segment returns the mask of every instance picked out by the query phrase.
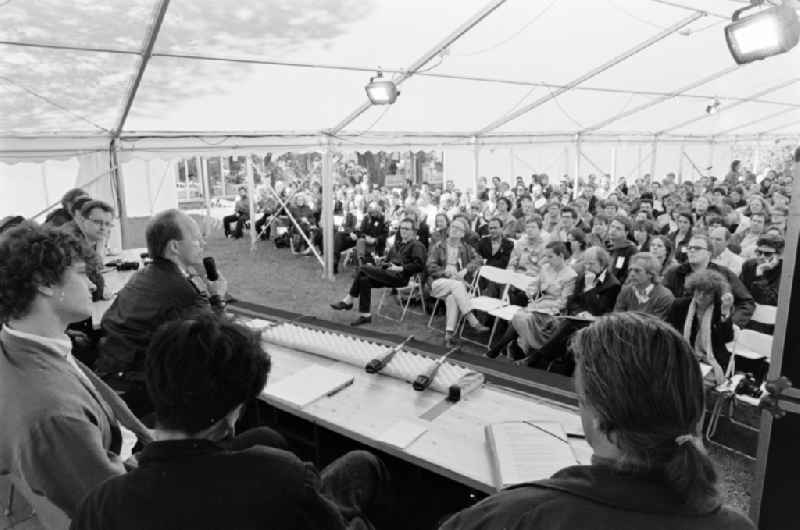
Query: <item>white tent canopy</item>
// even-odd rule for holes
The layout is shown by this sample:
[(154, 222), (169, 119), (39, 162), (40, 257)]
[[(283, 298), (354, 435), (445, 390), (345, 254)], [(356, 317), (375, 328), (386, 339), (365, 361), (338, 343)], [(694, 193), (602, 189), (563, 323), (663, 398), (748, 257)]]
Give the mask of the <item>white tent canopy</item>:
[[(150, 179), (171, 173), (151, 164), (185, 157), (279, 153), (293, 151), (438, 149), (444, 152), (446, 176), (470, 188), (477, 176), (509, 176), (546, 171), (555, 176), (607, 172), (624, 178), (650, 172), (725, 173), (736, 144), (800, 136), (800, 63), (797, 50), (743, 67), (733, 64), (722, 32), (733, 11), (744, 4), (737, 0), (241, 0), (232, 3), (207, 0), (12, 0), (0, 3), (0, 173), (5, 189), (9, 178), (48, 181), (34, 165), (73, 160), (73, 167), (108, 167), (119, 182), (108, 189), (146, 194), (147, 211), (173, 199)], [(398, 82), (401, 93), (394, 106), (370, 106), (362, 88), (378, 68)], [(56, 185), (48, 185), (47, 199), (57, 197)], [(717, 113), (705, 112), (717, 101)]]

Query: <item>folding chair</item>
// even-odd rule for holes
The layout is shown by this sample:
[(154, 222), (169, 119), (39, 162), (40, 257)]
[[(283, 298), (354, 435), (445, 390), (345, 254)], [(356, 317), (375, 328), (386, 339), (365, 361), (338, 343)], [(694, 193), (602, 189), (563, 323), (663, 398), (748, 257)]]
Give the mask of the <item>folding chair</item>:
[(756, 304), (755, 310), (750, 320), (764, 324), (774, 325), (776, 320), (777, 308), (776, 306)]
[[(489, 314), (493, 311), (509, 304), (508, 297), (508, 289), (517, 274), (512, 271), (491, 266), (483, 265), (479, 270), (473, 282), (470, 292), (470, 311), (480, 311)], [(486, 280), (503, 286), (501, 297), (497, 298), (481, 295), (479, 284), (482, 277)], [(489, 347), (496, 328), (496, 319), (491, 331), (488, 344), (484, 344), (463, 336), (465, 320), (463, 314), (458, 327), (459, 331), (459, 338), (480, 346)]]
[(713, 439), (717, 429), (718, 422), (726, 403), (728, 404), (728, 418), (731, 423), (743, 428), (756, 432), (760, 430), (735, 418), (736, 404), (742, 404), (751, 407), (758, 408), (759, 399), (749, 396), (736, 394), (735, 390), (740, 381), (744, 378), (744, 374), (736, 374), (736, 357), (757, 360), (761, 359), (769, 363), (773, 338), (772, 336), (747, 329), (742, 330), (735, 326), (735, 338), (730, 347), (731, 357), (726, 372), (726, 382), (714, 389), (718, 396), (710, 416), (705, 438), (710, 443), (751, 459), (752, 457)]
[[(510, 322), (518, 311), (525, 308), (508, 303), (499, 308), (489, 311), (489, 314), (495, 318), (494, 324), (490, 335), (489, 344), (490, 346), (496, 330), (498, 319)], [(507, 292), (510, 287), (514, 287), (524, 292), (535, 278), (516, 272), (511, 272), (509, 276), (509, 282), (506, 293), (506, 300), (508, 297)]]
[[(406, 286), (396, 288), (397, 292), (397, 300), (402, 310), (401, 314), (399, 318), (394, 317), (386, 313), (382, 313), (388, 292), (393, 288), (388, 287), (384, 288), (377, 308), (376, 313), (380, 316), (387, 319), (399, 322), (403, 321), (407, 313), (422, 314), (422, 313), (410, 309), (410, 305), (415, 298), (422, 301), (423, 294), (422, 290), (423, 286), (421, 276), (422, 275), (418, 274), (410, 278)], [(403, 295), (407, 296), (406, 297), (405, 303), (402, 298)]]

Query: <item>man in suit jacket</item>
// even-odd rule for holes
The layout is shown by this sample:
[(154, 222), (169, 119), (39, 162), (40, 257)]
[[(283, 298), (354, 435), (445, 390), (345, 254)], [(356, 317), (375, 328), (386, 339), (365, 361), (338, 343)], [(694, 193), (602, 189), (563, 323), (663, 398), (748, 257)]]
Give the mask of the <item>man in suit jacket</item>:
[(106, 336), (101, 340), (99, 354), (95, 367), (96, 372), (114, 388), (124, 392), (124, 399), (139, 417), (153, 412), (144, 387), (143, 371), (145, 351), (154, 330), (165, 321), (198, 311), (209, 311), (213, 307), (220, 307), (228, 285), (222, 276), (212, 283), (196, 275), (202, 268), (204, 242), (197, 224), (185, 214), (177, 210), (168, 210), (156, 215), (147, 226), (146, 233), (147, 245), (153, 263), (135, 274), (120, 292), (102, 319), (102, 330)]
[(36, 498), (55, 506), (68, 518), (73, 516), (81, 499), (104, 480), (124, 473), (122, 425), (147, 444), (152, 436), (113, 391), (72, 355), (70, 339), (63, 333), (68, 324), (85, 319), (91, 314), (91, 283), (88, 279), (85, 258), (86, 249), (78, 240), (61, 230), (25, 223), (4, 234), (0, 244), (0, 321), (4, 322), (0, 335), (0, 473), (9, 473), (30, 489)]

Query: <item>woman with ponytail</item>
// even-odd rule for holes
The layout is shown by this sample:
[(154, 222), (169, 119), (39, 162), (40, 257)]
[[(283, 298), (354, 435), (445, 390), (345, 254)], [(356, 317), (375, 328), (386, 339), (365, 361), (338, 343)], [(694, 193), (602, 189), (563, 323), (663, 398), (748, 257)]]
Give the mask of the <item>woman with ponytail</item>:
[(602, 317), (576, 334), (571, 342), (577, 363), (575, 380), (581, 418), (586, 437), (594, 452), (591, 465), (564, 468), (548, 479), (511, 487), (451, 517), (441, 528), (448, 530), (545, 530), (611, 530), (634, 529), (659, 530), (754, 530), (755, 526), (743, 515), (721, 504), (717, 487), (717, 474), (699, 435), (704, 409), (702, 376), (692, 348), (679, 332), (657, 318), (639, 313), (615, 313)]

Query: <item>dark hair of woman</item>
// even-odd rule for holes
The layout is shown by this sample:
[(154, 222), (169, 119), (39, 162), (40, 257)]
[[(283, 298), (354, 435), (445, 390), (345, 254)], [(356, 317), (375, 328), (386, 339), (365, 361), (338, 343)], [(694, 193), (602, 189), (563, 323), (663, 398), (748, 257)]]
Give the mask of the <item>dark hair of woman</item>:
[(718, 505), (717, 472), (703, 446), (698, 431), (704, 410), (704, 400), (702, 375), (691, 346), (672, 326), (652, 316), (633, 312), (604, 315), (590, 326), (576, 333), (571, 345), (576, 357), (576, 386), (581, 406), (590, 408), (598, 423), (598, 429), (616, 445), (622, 456), (613, 464), (623, 470), (642, 473), (661, 478), (686, 505), (703, 511)]
[(566, 258), (570, 257), (570, 253), (565, 243), (558, 241), (551, 241), (544, 247), (553, 251), (552, 252), (558, 256)]

